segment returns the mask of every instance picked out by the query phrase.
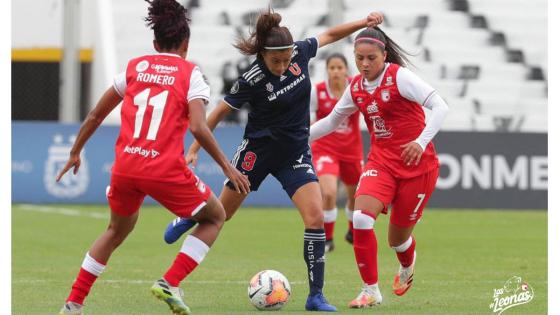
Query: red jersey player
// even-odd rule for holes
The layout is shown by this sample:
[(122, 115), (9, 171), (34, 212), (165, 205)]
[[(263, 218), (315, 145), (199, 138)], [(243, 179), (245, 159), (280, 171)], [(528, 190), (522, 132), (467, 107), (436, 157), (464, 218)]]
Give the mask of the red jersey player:
[(115, 78), (114, 86), (108, 89), (81, 126), (67, 163), (56, 179), (58, 180), (73, 167), (76, 174), (80, 165), (80, 152), (87, 141), (107, 115), (122, 101), (120, 133), (115, 146), (116, 157), (112, 172), (111, 183), (107, 190), (107, 196), (111, 210), (111, 221), (108, 228), (94, 243), (86, 255), (61, 314), (82, 314), (84, 300), (96, 279), (104, 269), (112, 253), (124, 240), (134, 227), (138, 217), (138, 210), (147, 194), (178, 216), (195, 218), (200, 225), (185, 240), (180, 251), (172, 265), (160, 280), (156, 281), (151, 290), (156, 297), (166, 302), (175, 314), (187, 314), (191, 312), (180, 295), (179, 283), (200, 264), (218, 235), (225, 220), (225, 210), (213, 193), (187, 168), (184, 158), (184, 135), (189, 127), (193, 135), (218, 163), (237, 191), (245, 193), (249, 192), (249, 181), (232, 166), (218, 146), (205, 120), (205, 108), (209, 95), (209, 89), (199, 69), (193, 64), (185, 60), (190, 32), (185, 8), (173, 0), (150, 0), (149, 14), (146, 20), (154, 31), (154, 47), (159, 54), (142, 56), (131, 60), (125, 72)]
[[(347, 201), (345, 209), (349, 224), (349, 229), (346, 235), (346, 240), (352, 244), (352, 211), (354, 207), (354, 196), (361, 172), (363, 161), (362, 143), (359, 125), (359, 113), (356, 112), (343, 121), (339, 127), (332, 133), (314, 142), (311, 146), (314, 166), (316, 170), (321, 190), (324, 216), (325, 236), (326, 234), (325, 251), (328, 252), (334, 250), (334, 228), (337, 216), (336, 200), (337, 194), (337, 178), (339, 177), (345, 186), (347, 194)], [(315, 85), (311, 92), (310, 105), (312, 113), (318, 121), (329, 114), (349, 83), (347, 61), (344, 55), (335, 53), (329, 56), (326, 61), (328, 80)]]
[[(401, 48), (376, 27), (363, 30), (355, 39), (355, 61), (360, 74), (354, 78), (329, 116), (311, 126), (311, 141), (331, 132), (348, 116), (359, 110), (364, 117), (371, 135), (371, 149), (358, 186), (353, 216), (355, 257), (364, 285), (359, 295), (348, 304), (353, 309), (381, 304), (382, 299), (378, 286), (377, 255), (377, 242), (373, 227), (378, 215), (392, 205), (388, 233), (389, 244), (396, 252), (400, 265), (393, 284), (393, 292), (399, 296), (405, 294), (411, 285), (416, 256), (415, 243), (412, 233), (415, 225), (422, 215), (423, 210), (435, 187), (439, 169), (439, 165), (434, 146), (431, 141), (440, 128), (448, 109), (447, 105), (433, 88), (404, 67), (407, 60)], [(431, 109), (430, 117), (426, 123), (423, 107)]]

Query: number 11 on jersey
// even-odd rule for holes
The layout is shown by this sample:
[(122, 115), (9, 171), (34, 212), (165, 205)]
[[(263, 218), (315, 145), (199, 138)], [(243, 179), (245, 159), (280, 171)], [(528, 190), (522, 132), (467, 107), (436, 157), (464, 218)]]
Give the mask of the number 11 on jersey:
[(133, 100), (135, 106), (138, 106), (138, 111), (136, 112), (135, 123), (133, 138), (139, 138), (143, 122), (145, 112), (148, 105), (153, 106), (153, 110), (146, 140), (155, 140), (161, 122), (169, 91), (166, 90), (150, 98), (149, 96), (151, 91), (151, 88), (147, 88), (135, 96)]

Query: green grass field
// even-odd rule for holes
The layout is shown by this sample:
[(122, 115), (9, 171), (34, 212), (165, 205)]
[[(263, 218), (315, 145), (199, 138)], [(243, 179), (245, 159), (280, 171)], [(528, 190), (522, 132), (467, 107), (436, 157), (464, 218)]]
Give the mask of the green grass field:
[[(348, 310), (346, 304), (359, 293), (361, 282), (354, 260), (352, 247), (343, 241), (346, 225), (343, 211), (339, 212), (335, 236), (336, 250), (327, 256), (325, 293), (330, 302), (338, 307), (340, 314), (492, 314), (489, 308), (493, 295), (493, 289), (501, 288), (509, 277), (519, 276), (533, 287), (536, 296), (530, 303), (507, 310), (503, 314), (547, 314), (547, 214), (543, 211), (513, 211), (427, 210), (415, 231), (418, 256), (413, 287), (404, 297), (397, 297), (391, 293), (391, 283), (398, 266), (395, 254), (388, 246), (386, 236), (388, 217), (383, 216), (376, 223), (376, 233), (380, 245), (379, 256), (380, 287), (384, 298), (382, 305), (373, 310)], [(308, 291), (302, 245), (303, 225), (295, 209), (261, 209), (243, 208), (224, 228), (220, 237), (201, 266), (182, 284), (187, 302), (195, 314), (258, 314), (247, 299), (247, 284), (252, 275), (263, 269), (275, 269), (285, 274), (292, 284), (292, 299), (281, 312), (288, 314), (303, 314), (305, 299)], [(106, 206), (42, 206), (12, 205), (12, 314), (57, 314), (66, 297), (86, 251), (94, 240), (106, 228), (108, 213)], [(105, 272), (96, 283), (86, 301), (85, 314), (170, 314), (166, 305), (151, 296), (148, 287), (166, 271), (181, 244), (167, 245), (162, 241), (162, 232), (172, 215), (160, 207), (143, 207), (135, 230), (112, 257)]]

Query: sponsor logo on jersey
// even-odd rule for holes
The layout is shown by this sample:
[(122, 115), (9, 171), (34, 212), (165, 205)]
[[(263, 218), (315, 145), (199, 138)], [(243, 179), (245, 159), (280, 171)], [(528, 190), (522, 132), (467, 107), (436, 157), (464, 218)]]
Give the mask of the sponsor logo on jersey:
[(392, 133), (390, 129), (387, 129), (385, 125), (384, 119), (379, 116), (373, 116), (369, 118), (372, 121), (374, 133), (376, 138), (387, 138), (391, 137), (393, 133)]
[(358, 103), (362, 103), (363, 102), (363, 98), (361, 97), (357, 97), (357, 99), (356, 99)]
[(319, 94), (319, 98), (322, 99), (326, 99), (327, 97), (327, 95), (325, 91), (321, 91)]
[(230, 94), (236, 94), (239, 90), (239, 83), (237, 80), (233, 85), (230, 90)]
[(124, 153), (133, 154), (139, 155), (145, 158), (149, 157), (154, 158), (161, 154), (157, 151), (153, 149), (145, 149), (139, 146), (130, 146), (126, 145), (123, 151)]
[(391, 86), (395, 83), (393, 83), (393, 78), (392, 76), (388, 76), (386, 80), (385, 86)]
[(257, 75), (251, 80), (249, 82), (250, 85), (253, 86), (260, 81), (265, 77), (265, 74), (264, 73), (260, 73)]
[[(268, 100), (271, 101), (275, 100), (277, 97), (285, 93), (293, 88), (301, 82), (306, 78), (305, 74), (303, 74), (300, 76), (295, 80), (289, 84), (283, 87), (283, 88), (268, 96)], [(268, 91), (268, 86), (267, 89)]]
[(80, 157), (81, 163), (79, 171), (75, 176), (72, 172), (67, 173), (58, 183), (54, 179), (59, 171), (65, 166), (73, 143), (75, 139), (75, 135), (70, 136), (67, 143), (64, 143), (64, 137), (61, 135), (54, 135), (53, 143), (48, 150), (48, 158), (45, 164), (44, 182), (46, 190), (49, 194), (59, 198), (73, 198), (81, 195), (86, 192), (89, 184), (89, 177), (88, 164), (85, 155), (85, 150), (82, 150)]
[(273, 92), (274, 88), (274, 87), (269, 81), (266, 85), (266, 90), (269, 92)]
[(283, 75), (281, 75), (280, 78), (280, 82), (281, 82), (287, 78), (287, 76)]
[(137, 64), (135, 69), (136, 69), (137, 72), (143, 72), (148, 69), (149, 65), (149, 62), (146, 60), (142, 60)]
[(370, 114), (378, 112), (378, 105), (375, 100), (371, 104), (367, 106), (367, 113)]
[(390, 99), (390, 91), (388, 90), (382, 90), (381, 93), (381, 98), (384, 102), (388, 102)]
[(154, 70), (159, 73), (163, 73), (167, 74), (179, 71), (177, 66), (172, 66), (157, 64), (152, 64), (150, 68)]

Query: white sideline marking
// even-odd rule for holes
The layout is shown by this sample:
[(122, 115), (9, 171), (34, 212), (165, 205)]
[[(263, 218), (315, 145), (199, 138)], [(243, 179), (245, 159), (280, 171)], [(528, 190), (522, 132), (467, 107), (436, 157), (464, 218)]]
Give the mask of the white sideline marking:
[(107, 213), (89, 212), (82, 211), (74, 209), (53, 207), (45, 206), (41, 206), (29, 204), (22, 204), (17, 207), (25, 211), (30, 211), (46, 213), (66, 215), (67, 216), (83, 216), (97, 219), (101, 219), (105, 220), (109, 218), (109, 216)]

